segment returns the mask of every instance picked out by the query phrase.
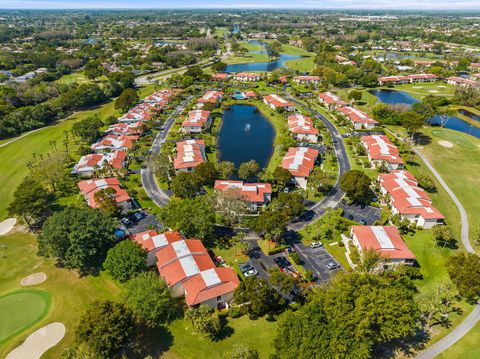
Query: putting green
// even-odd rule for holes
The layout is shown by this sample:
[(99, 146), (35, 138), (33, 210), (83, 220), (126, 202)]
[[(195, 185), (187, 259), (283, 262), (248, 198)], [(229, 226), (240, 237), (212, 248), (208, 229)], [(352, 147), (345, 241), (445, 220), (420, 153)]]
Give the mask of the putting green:
[(459, 133), (456, 132), (452, 130), (440, 129), (433, 129), (431, 132), (433, 136), (438, 137), (442, 139), (447, 140), (454, 143), (463, 148), (468, 149), (474, 149), (476, 148), (475, 144), (468, 140), (465, 134)]
[(22, 289), (0, 297), (0, 343), (14, 335), (31, 326), (45, 317), (51, 308), (52, 302), (52, 298), (49, 293), (41, 290), (33, 289)]

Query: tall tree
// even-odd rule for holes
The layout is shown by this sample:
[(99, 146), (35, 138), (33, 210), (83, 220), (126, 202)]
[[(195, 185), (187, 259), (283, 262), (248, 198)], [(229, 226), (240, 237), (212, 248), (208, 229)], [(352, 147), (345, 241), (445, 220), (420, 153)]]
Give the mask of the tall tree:
[(106, 258), (102, 266), (116, 279), (121, 282), (125, 282), (147, 268), (146, 261), (147, 253), (142, 247), (132, 240), (124, 240), (108, 250)]
[(95, 141), (102, 134), (101, 129), (103, 127), (103, 123), (98, 116), (91, 116), (79, 121), (74, 123), (72, 127), (72, 133), (86, 143), (89, 144)]
[(185, 317), (188, 322), (190, 322), (195, 332), (205, 337), (212, 339), (216, 337), (220, 333), (221, 329), (221, 323), (217, 312), (214, 311), (205, 305), (201, 305), (197, 308), (190, 308), (185, 311)]
[(125, 112), (127, 111), (140, 100), (137, 92), (135, 89), (131, 88), (125, 88), (115, 101), (114, 104), (115, 109), (119, 109)]
[(448, 258), (446, 267), (450, 277), (457, 288), (460, 295), (472, 303), (479, 299), (480, 291), (480, 257), (472, 253), (460, 253), (453, 255)]
[(362, 171), (358, 170), (350, 170), (343, 174), (340, 180), (340, 188), (345, 192), (349, 199), (354, 202), (361, 203), (367, 203), (372, 197), (372, 192), (370, 188), (371, 182), (370, 178)]
[(258, 163), (254, 160), (253, 159), (249, 161), (241, 164), (240, 165), (238, 171), (238, 175), (240, 178), (247, 179), (253, 177), (255, 177), (260, 171), (260, 167)]

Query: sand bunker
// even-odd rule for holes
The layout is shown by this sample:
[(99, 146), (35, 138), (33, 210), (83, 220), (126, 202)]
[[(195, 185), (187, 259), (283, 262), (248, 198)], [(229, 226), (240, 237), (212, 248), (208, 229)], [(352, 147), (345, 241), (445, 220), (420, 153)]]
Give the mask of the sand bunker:
[(449, 141), (443, 140), (441, 140), (437, 142), (439, 143), (439, 144), (444, 147), (449, 148), (453, 147), (453, 143)]
[(59, 322), (55, 322), (47, 325), (37, 330), (27, 337), (25, 341), (7, 355), (6, 359), (39, 359), (46, 351), (60, 342), (64, 336), (66, 331), (65, 325)]
[(6, 234), (11, 231), (14, 227), (17, 221), (16, 218), (10, 218), (0, 222), (0, 235), (2, 235)]
[(429, 90), (430, 93), (438, 93), (438, 90), (435, 90), (431, 89), (433, 90)]
[(31, 286), (39, 284), (45, 281), (47, 277), (45, 273), (41, 272), (37, 273), (35, 273), (28, 276), (22, 279), (20, 283), (23, 286)]
[(424, 87), (422, 86), (412, 86), (412, 88), (416, 89), (420, 89)]

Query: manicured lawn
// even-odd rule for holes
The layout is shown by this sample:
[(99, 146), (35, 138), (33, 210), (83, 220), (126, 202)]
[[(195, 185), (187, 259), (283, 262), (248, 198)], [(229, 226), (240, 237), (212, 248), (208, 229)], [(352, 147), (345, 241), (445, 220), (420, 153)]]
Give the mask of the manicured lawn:
[[(0, 296), (19, 290), (24, 291), (19, 284), (20, 280), (30, 274), (38, 272), (46, 272), (47, 278), (45, 282), (36, 286), (35, 289), (47, 292), (53, 297), (53, 305), (48, 314), (33, 325), (29, 329), (15, 335), (2, 344), (0, 351), (0, 357), (5, 357), (8, 352), (18, 345), (32, 332), (50, 322), (59, 321), (65, 324), (67, 330), (65, 338), (56, 346), (47, 352), (43, 358), (59, 358), (66, 347), (72, 345), (74, 338), (74, 330), (83, 311), (94, 300), (100, 298), (114, 298), (119, 292), (119, 287), (103, 271), (98, 277), (88, 276), (80, 278), (76, 272), (58, 268), (54, 264), (52, 260), (37, 256), (37, 244), (35, 235), (20, 232), (0, 237), (0, 272), (2, 276), (0, 283)], [(0, 312), (0, 324), (4, 322), (4, 316)]]
[[(275, 334), (277, 322), (271, 322), (263, 318), (252, 321), (246, 316), (235, 319), (227, 318), (227, 328), (224, 335), (226, 337), (219, 341), (210, 341), (193, 332), (191, 325), (182, 319), (174, 321), (168, 328), (173, 336), (173, 342), (166, 353), (161, 357), (169, 359), (223, 358), (226, 351), (230, 351), (235, 344), (242, 344), (255, 349), (259, 352), (261, 358), (268, 358), (273, 351), (271, 344)], [(166, 341), (164, 337), (158, 339)]]
[(22, 289), (0, 297), (0, 318), (3, 318), (0, 322), (0, 343), (12, 336), (26, 329), (46, 316), (52, 304), (52, 299), (49, 293), (44, 291), (33, 289)]
[(293, 70), (298, 71), (302, 73), (307, 72), (311, 72), (315, 67), (314, 58), (312, 57), (305, 57), (298, 59), (292, 60), (285, 62), (285, 65), (289, 68)]
[(480, 358), (480, 346), (478, 345), (480, 336), (480, 325), (477, 324), (472, 330), (459, 341), (440, 355), (435, 358), (438, 359), (449, 359), (453, 358), (472, 359), (476, 359)]

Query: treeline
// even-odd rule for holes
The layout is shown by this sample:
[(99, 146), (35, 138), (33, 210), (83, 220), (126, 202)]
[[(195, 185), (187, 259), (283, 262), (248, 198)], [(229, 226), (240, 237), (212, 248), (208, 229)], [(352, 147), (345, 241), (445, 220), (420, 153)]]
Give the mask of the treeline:
[(110, 98), (118, 95), (124, 88), (133, 87), (134, 76), (129, 73), (117, 74), (113, 77), (111, 77), (103, 89), (95, 83), (89, 84), (74, 85), (67, 91), (43, 103), (37, 105), (21, 107), (0, 118), (0, 139), (4, 139), (31, 130), (48, 125), (66, 116), (73, 111), (79, 110), (86, 107), (101, 104)]

